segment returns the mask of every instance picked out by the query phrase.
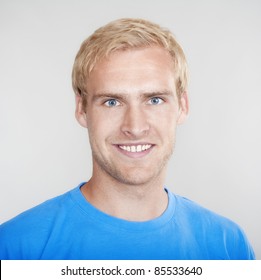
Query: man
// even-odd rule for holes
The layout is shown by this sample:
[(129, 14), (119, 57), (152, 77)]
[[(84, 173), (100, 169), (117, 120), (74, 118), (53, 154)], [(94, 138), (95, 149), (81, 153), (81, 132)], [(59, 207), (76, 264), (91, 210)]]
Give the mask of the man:
[(187, 66), (183, 51), (170, 32), (153, 23), (139, 19), (121, 19), (110, 23), (99, 29), (83, 43), (76, 57), (73, 69), (73, 87), (76, 95), (76, 118), (83, 127), (87, 128), (92, 151), (93, 171), (91, 179), (65, 194), (48, 201), (3, 224), (0, 229), (0, 259), (254, 259), (254, 253), (243, 232), (235, 223), (208, 210), (185, 198), (172, 194), (164, 185), (167, 162), (174, 150), (176, 127), (186, 119), (189, 107), (187, 92)]

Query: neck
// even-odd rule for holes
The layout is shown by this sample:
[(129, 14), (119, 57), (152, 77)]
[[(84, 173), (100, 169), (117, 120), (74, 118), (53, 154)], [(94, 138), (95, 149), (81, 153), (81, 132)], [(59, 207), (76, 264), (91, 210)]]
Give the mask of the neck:
[(108, 176), (95, 176), (95, 172), (91, 179), (81, 189), (82, 192), (86, 199), (95, 207), (105, 213), (115, 217), (131, 221), (145, 221), (153, 219), (161, 215), (167, 207), (168, 203), (168, 197), (163, 187), (163, 175), (161, 175), (147, 183), (140, 185), (130, 185), (119, 182)]

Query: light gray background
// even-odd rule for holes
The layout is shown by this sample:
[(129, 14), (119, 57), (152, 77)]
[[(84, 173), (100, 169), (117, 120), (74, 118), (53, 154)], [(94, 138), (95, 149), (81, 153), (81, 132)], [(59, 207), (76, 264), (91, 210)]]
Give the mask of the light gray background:
[(245, 230), (255, 250), (257, 258), (261, 260), (260, 195), (261, 178), (259, 173), (261, 164), (260, 156), (261, 86), (260, 82), (261, 56), (261, 1), (249, 0), (219, 0), (213, 1), (205, 0), (156, 0), (131, 1), (101, 0), (54, 0), (50, 1), (24, 0), (0, 0), (0, 96), (0, 194), (0, 222), (4, 222), (19, 213), (49, 198), (69, 190), (90, 177), (91, 171), (90, 151), (86, 131), (78, 125), (74, 117), (74, 96), (71, 87), (71, 70), (75, 55), (82, 41), (96, 29), (109, 21), (123, 17), (142, 17), (156, 22), (172, 30), (183, 47), (187, 57), (190, 69), (190, 82), (189, 91), (191, 106), (190, 116), (186, 124), (179, 128), (175, 153), (170, 163), (166, 185), (173, 191), (234, 220)]

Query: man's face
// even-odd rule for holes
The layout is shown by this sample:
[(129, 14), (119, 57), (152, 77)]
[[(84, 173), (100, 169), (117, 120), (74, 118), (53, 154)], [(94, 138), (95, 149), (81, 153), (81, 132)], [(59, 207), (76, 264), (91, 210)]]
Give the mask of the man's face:
[(146, 184), (164, 174), (166, 164), (173, 151), (175, 139), (176, 126), (184, 120), (188, 109), (187, 96), (185, 92), (179, 103), (176, 92), (173, 64), (168, 53), (160, 47), (152, 47), (148, 48), (118, 51), (98, 63), (92, 71), (87, 84), (87, 101), (86, 114), (82, 106), (81, 99), (77, 97), (76, 115), (80, 124), (88, 128), (90, 142), (93, 154), (94, 176), (109, 176), (124, 184), (133, 185)]

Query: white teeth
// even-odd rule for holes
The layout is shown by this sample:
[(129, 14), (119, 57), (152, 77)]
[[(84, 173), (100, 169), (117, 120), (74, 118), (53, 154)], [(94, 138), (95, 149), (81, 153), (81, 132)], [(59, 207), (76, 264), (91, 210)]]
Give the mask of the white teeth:
[(131, 146), (131, 152), (136, 152), (136, 147), (135, 146)]
[(137, 152), (141, 152), (149, 149), (149, 147), (150, 149), (152, 145), (146, 144), (148, 145), (140, 145), (134, 146), (136, 145), (128, 146), (118, 146), (122, 149), (126, 151), (134, 153)]

